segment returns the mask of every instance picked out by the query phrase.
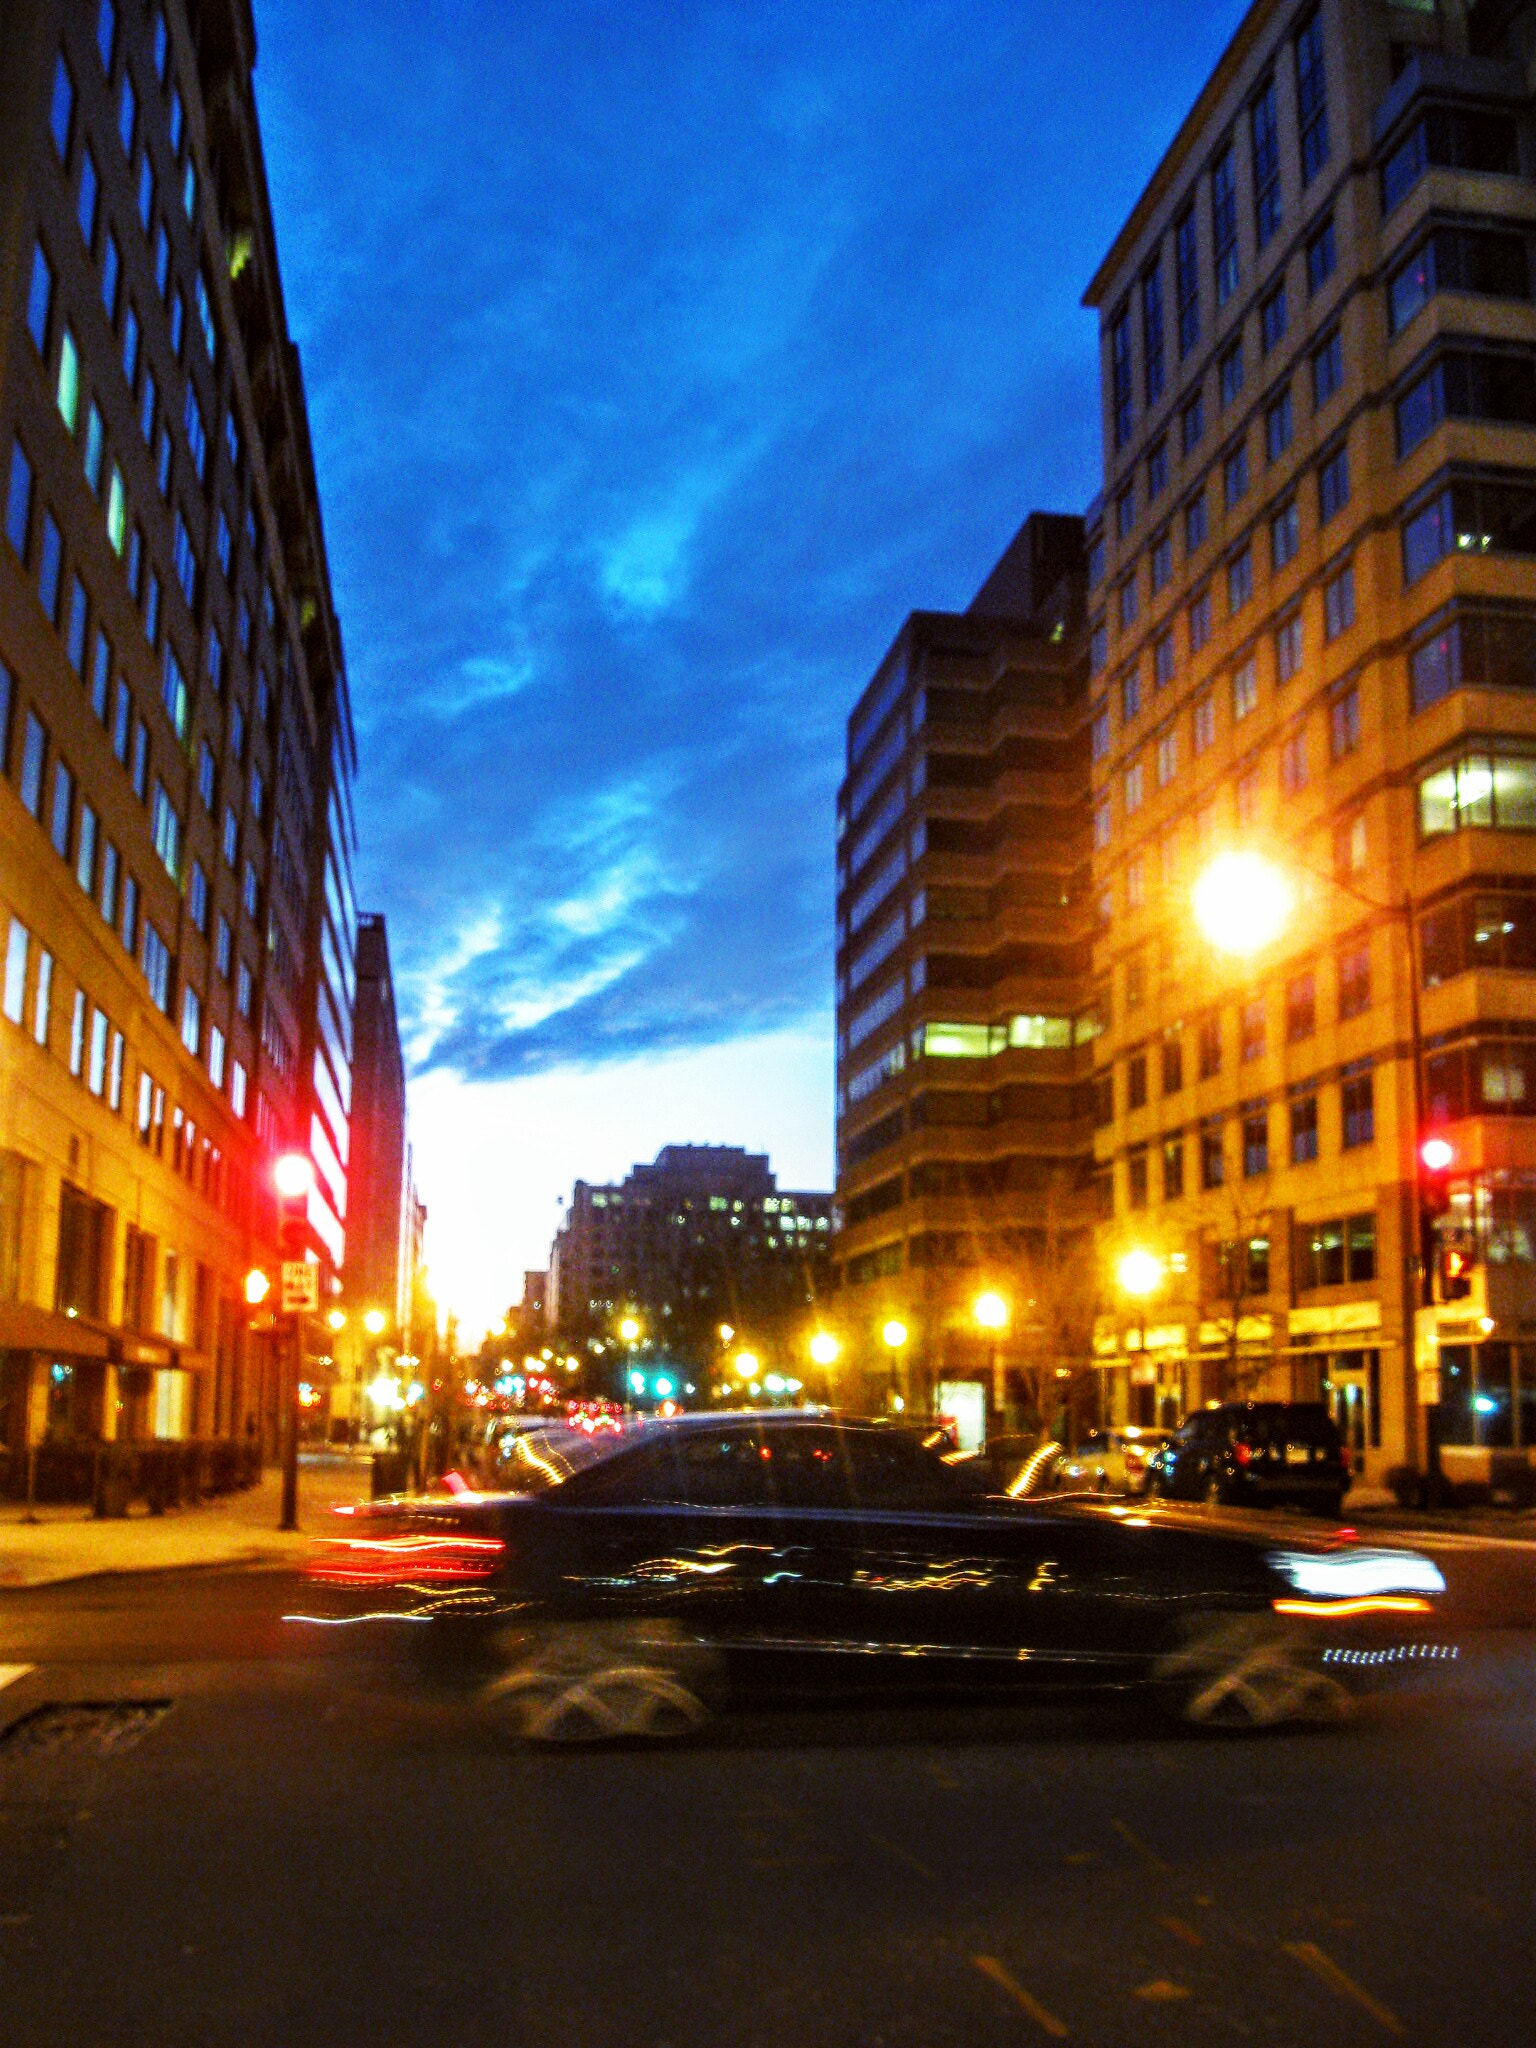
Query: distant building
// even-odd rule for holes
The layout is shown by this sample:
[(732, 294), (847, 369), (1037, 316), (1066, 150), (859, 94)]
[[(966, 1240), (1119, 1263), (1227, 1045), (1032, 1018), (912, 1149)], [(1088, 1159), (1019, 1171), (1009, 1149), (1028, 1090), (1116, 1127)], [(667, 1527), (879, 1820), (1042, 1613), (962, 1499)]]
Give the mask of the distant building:
[[(1092, 1042), (1102, 1024), (1090, 981), (1092, 907), (1082, 521), (1038, 513), (1029, 519), (965, 613), (912, 613), (848, 720), (847, 775), (838, 800), (837, 993), (838, 1324), (848, 1398), (864, 1374), (866, 1399), (932, 1403), (942, 1383), (985, 1381), (992, 1410), (1039, 1405), (1021, 1374), (1047, 1350), (1087, 1349), (1092, 1299), (1079, 1284), (1059, 1303), (1066, 1273), (1086, 1256), (1092, 1213)], [(986, 1290), (1007, 1300), (1011, 1326), (1003, 1339), (976, 1326), (974, 1302)], [(1088, 1324), (1068, 1341), (1057, 1324), (1088, 1309)], [(894, 1353), (881, 1334), (894, 1321), (907, 1333)]]
[(744, 1343), (790, 1342), (817, 1297), (830, 1234), (830, 1193), (780, 1193), (766, 1156), (727, 1146), (665, 1146), (652, 1165), (637, 1165), (621, 1184), (597, 1186), (577, 1181), (565, 1223), (552, 1248), (547, 1311), (549, 1324), (565, 1339), (613, 1336), (626, 1313), (639, 1319), (648, 1342), (700, 1367), (719, 1352), (718, 1326), (728, 1323)]
[(347, 1301), (358, 1309), (377, 1308), (385, 1312), (392, 1326), (403, 1325), (407, 1282), (406, 1087), (385, 920), (374, 913), (359, 916), (353, 1027), (352, 1141), (345, 1283)]
[(315, 1159), (309, 1246), (330, 1280), (343, 1262), (350, 1044), (354, 743), (298, 354), (288, 332), (252, 82), (255, 42), (249, 0), (171, 0), (165, 7), (94, 0), (38, 0), (3, 8), (0, 116), (0, 944), (6, 954), (0, 1040), (0, 1443), (15, 1481), (33, 1445), (69, 1447), (125, 1435), (276, 1437), (279, 1383), (270, 1341), (249, 1331), (245, 1273), (276, 1263), (275, 1153), (299, 1146)]

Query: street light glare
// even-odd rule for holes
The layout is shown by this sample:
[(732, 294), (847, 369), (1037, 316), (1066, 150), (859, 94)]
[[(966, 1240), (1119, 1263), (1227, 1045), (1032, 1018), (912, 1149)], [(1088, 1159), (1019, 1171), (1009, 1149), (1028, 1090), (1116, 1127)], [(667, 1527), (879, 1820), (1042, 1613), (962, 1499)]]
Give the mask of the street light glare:
[(386, 1318), (384, 1312), (378, 1309), (371, 1309), (364, 1315), (364, 1326), (369, 1335), (376, 1336), (381, 1335), (386, 1326)]
[(340, 1332), (346, 1325), (346, 1315), (344, 1311), (338, 1308), (332, 1308), (327, 1314), (326, 1320), (329, 1327), (333, 1332)]
[(1229, 851), (1215, 857), (1198, 879), (1192, 895), (1196, 923), (1207, 940), (1220, 951), (1246, 957), (1263, 950), (1281, 935), (1294, 909), (1295, 893), (1289, 878), (1278, 865), (1257, 852)]
[(881, 1335), (884, 1342), (891, 1350), (897, 1350), (906, 1343), (909, 1333), (906, 1325), (899, 1318), (892, 1318), (884, 1324)]
[(301, 1153), (293, 1152), (280, 1155), (273, 1165), (273, 1180), (279, 1194), (288, 1199), (295, 1199), (309, 1194), (314, 1181), (314, 1167), (309, 1158)]
[(973, 1311), (975, 1320), (981, 1328), (995, 1331), (1006, 1327), (1009, 1317), (1008, 1303), (999, 1293), (990, 1290), (981, 1294), (975, 1302)]
[(244, 1287), (246, 1301), (251, 1306), (258, 1306), (266, 1297), (270, 1291), (271, 1281), (267, 1273), (259, 1268), (253, 1268), (246, 1275)]
[(758, 1373), (759, 1362), (755, 1355), (747, 1351), (743, 1351), (736, 1356), (735, 1367), (737, 1374), (744, 1380), (750, 1380)]
[(826, 1332), (817, 1332), (810, 1340), (809, 1351), (812, 1361), (820, 1367), (829, 1367), (835, 1363), (839, 1355), (840, 1347), (836, 1338)]
[(1164, 1276), (1162, 1262), (1152, 1253), (1143, 1249), (1135, 1249), (1125, 1254), (1118, 1266), (1117, 1275), (1122, 1291), (1134, 1297), (1146, 1297), (1155, 1291)]
[(1454, 1163), (1455, 1155), (1454, 1147), (1447, 1139), (1432, 1136), (1424, 1141), (1420, 1149), (1420, 1157), (1425, 1167), (1432, 1172), (1444, 1172)]
[(634, 1343), (640, 1337), (640, 1323), (633, 1317), (626, 1317), (619, 1323), (619, 1333), (623, 1341), (627, 1343)]

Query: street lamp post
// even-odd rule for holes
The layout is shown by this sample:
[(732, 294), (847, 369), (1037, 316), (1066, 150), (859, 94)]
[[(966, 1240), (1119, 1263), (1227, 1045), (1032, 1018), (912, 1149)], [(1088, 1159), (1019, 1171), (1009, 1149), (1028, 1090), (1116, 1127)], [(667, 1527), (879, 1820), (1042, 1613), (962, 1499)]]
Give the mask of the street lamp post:
[[(1161, 1260), (1145, 1249), (1137, 1248), (1127, 1252), (1121, 1259), (1116, 1270), (1116, 1278), (1121, 1291), (1138, 1305), (1138, 1358), (1144, 1369), (1146, 1364), (1147, 1304), (1150, 1297), (1162, 1283), (1165, 1269)], [(1153, 1423), (1157, 1419), (1154, 1410)]]
[(985, 1333), (988, 1343), (988, 1400), (993, 1413), (1001, 1418), (1004, 1407), (1004, 1397), (999, 1360), (1000, 1333), (1008, 1326), (1010, 1312), (1007, 1300), (996, 1291), (986, 1290), (973, 1303), (973, 1317), (979, 1328)]
[(900, 1412), (905, 1405), (900, 1386), (898, 1366), (902, 1351), (908, 1340), (908, 1328), (899, 1318), (893, 1316), (884, 1323), (881, 1333), (882, 1340), (888, 1350), (890, 1366), (889, 1404), (892, 1412)]
[[(1247, 958), (1273, 943), (1286, 928), (1295, 906), (1295, 889), (1285, 868), (1255, 851), (1218, 854), (1197, 881), (1194, 892), (1194, 915), (1204, 935), (1219, 951)], [(1416, 902), (1410, 889), (1393, 902), (1372, 897), (1339, 876), (1292, 863), (1297, 872), (1330, 885), (1366, 908), (1401, 925), (1404, 935), (1407, 975), (1413, 1122), (1408, 1180), (1411, 1191), (1414, 1235), (1411, 1296), (1413, 1311), (1405, 1337), (1408, 1373), (1416, 1377), (1416, 1311), (1434, 1305), (1430, 1220), (1425, 1206), (1422, 1147), (1425, 1143), (1426, 1112)], [(1431, 1490), (1439, 1490), (1438, 1406), (1432, 1401), (1409, 1406), (1425, 1406), (1423, 1431), (1426, 1470)]]

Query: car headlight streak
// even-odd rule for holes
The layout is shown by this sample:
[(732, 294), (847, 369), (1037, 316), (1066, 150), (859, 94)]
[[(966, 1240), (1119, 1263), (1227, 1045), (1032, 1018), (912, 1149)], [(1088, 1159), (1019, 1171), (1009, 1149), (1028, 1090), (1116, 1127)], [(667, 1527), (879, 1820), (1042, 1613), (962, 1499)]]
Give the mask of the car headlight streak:
[(1445, 1592), (1445, 1582), (1439, 1567), (1428, 1557), (1408, 1551), (1360, 1549), (1333, 1555), (1283, 1551), (1269, 1552), (1269, 1562), (1284, 1575), (1297, 1593), (1316, 1600), (1339, 1601), (1401, 1594), (1436, 1595)]

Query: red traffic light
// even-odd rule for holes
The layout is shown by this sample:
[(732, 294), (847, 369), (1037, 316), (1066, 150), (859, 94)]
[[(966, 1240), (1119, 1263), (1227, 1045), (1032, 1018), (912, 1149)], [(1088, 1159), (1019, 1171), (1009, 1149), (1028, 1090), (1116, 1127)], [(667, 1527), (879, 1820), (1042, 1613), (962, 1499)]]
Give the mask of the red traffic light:
[(314, 1167), (307, 1155), (295, 1151), (278, 1156), (273, 1167), (273, 1180), (279, 1194), (287, 1199), (295, 1200), (307, 1197), (314, 1183)]
[(1420, 1148), (1420, 1157), (1424, 1167), (1433, 1173), (1445, 1173), (1455, 1164), (1455, 1149), (1445, 1137), (1433, 1136), (1422, 1141)]

